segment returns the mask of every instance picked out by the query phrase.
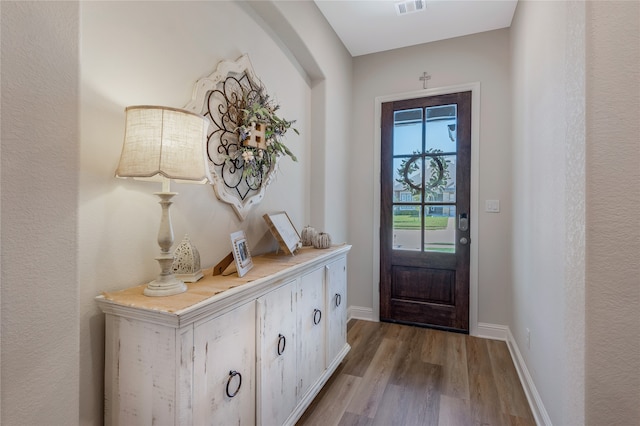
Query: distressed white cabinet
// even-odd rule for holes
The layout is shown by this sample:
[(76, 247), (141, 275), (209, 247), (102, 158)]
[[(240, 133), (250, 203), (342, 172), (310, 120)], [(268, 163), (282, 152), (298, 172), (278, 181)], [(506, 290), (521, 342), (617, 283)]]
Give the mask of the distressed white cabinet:
[(257, 360), (258, 370), (258, 411), (257, 424), (270, 424), (279, 425), (284, 424), (291, 414), (297, 403), (297, 399), (296, 316), (297, 280), (293, 280), (259, 298), (257, 303), (258, 309), (258, 356)]
[(219, 317), (207, 320), (195, 325), (194, 335), (193, 380), (193, 425), (253, 425), (255, 421), (255, 303), (251, 301)]
[(325, 341), (324, 336), (326, 319), (325, 302), (325, 268), (321, 267), (303, 275), (300, 279), (298, 286), (297, 326), (298, 332), (303, 338), (299, 339), (297, 359), (298, 365), (303, 366), (299, 370), (298, 379), (299, 395), (303, 398), (324, 370), (325, 366)]
[(326, 250), (305, 248), (290, 256), (272, 254), (254, 257), (254, 268), (244, 276), (212, 276), (211, 270), (205, 271), (205, 278), (189, 284), (187, 292), (167, 297), (148, 297), (143, 295), (144, 285), (99, 296), (97, 302), (105, 314), (105, 425), (158, 425), (295, 424), (350, 349), (346, 341), (346, 256), (351, 246), (343, 245)]
[(326, 360), (334, 360), (343, 348), (346, 341), (347, 298), (346, 257), (342, 257), (326, 265), (326, 287), (327, 291), (326, 302), (327, 318), (326, 329)]

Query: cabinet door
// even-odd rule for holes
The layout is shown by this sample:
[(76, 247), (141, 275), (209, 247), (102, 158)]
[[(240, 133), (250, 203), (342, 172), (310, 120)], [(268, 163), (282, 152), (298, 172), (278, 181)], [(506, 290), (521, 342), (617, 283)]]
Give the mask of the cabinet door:
[(282, 425), (296, 406), (296, 361), (296, 281), (294, 280), (272, 291), (258, 299), (257, 307), (258, 311), (258, 337), (257, 406), (258, 424), (269, 425)]
[(193, 425), (251, 425), (255, 423), (255, 303), (252, 301), (225, 314), (197, 325), (194, 332), (194, 380)]
[(346, 256), (329, 263), (326, 267), (327, 305), (327, 322), (326, 326), (327, 330), (327, 357), (326, 361), (329, 365), (344, 347), (346, 343), (347, 293), (346, 262)]
[(303, 397), (309, 389), (323, 373), (325, 366), (324, 326), (326, 319), (324, 308), (324, 266), (302, 276), (298, 285), (297, 310), (298, 324), (297, 328), (299, 340), (297, 359), (299, 382), (299, 398)]

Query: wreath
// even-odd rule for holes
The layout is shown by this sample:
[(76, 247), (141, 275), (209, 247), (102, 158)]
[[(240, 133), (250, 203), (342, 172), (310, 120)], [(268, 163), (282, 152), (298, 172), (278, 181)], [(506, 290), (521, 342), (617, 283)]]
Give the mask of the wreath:
[(239, 145), (238, 150), (228, 156), (226, 162), (236, 162), (241, 158), (243, 167), (242, 177), (247, 180), (260, 182), (265, 178), (280, 156), (289, 156), (292, 160), (297, 162), (297, 158), (283, 142), (283, 138), (289, 128), (299, 135), (298, 129), (292, 127), (296, 120), (290, 121), (276, 115), (280, 106), (274, 102), (265, 91), (262, 86), (257, 90), (243, 91), (242, 96), (237, 105), (237, 126), (234, 130), (238, 137)]

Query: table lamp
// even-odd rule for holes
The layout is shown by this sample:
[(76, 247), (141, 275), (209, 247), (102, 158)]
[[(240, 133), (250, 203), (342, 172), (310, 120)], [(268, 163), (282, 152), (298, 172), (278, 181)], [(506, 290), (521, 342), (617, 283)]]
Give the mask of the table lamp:
[(148, 296), (167, 296), (184, 292), (187, 288), (184, 282), (175, 277), (172, 270), (173, 255), (170, 251), (174, 241), (174, 237), (169, 208), (176, 193), (170, 191), (170, 181), (197, 183), (211, 182), (206, 153), (206, 140), (208, 129), (208, 121), (203, 116), (181, 109), (159, 106), (130, 106), (125, 109), (126, 115), (125, 134), (121, 157), (116, 172), (116, 177), (157, 181), (162, 182), (162, 192), (154, 193), (159, 197), (162, 213), (158, 237), (158, 243), (160, 247), (160, 255), (156, 257), (161, 269), (160, 275), (145, 288), (144, 294)]

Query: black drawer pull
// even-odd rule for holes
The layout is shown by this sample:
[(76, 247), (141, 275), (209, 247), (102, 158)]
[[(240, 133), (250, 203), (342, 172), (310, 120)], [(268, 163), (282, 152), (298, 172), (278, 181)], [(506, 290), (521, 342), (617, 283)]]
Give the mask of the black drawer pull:
[(313, 320), (314, 325), (318, 325), (319, 324), (321, 320), (322, 312), (318, 309), (314, 309)]
[(277, 348), (277, 352), (278, 356), (282, 355), (285, 349), (286, 345), (286, 339), (284, 335), (280, 334), (279, 335)]
[(341, 294), (338, 294), (338, 292), (335, 296), (335, 307), (339, 307), (341, 303)]
[[(242, 375), (238, 372), (233, 370), (229, 372), (229, 377), (227, 381), (226, 388), (226, 395), (230, 398), (232, 398), (236, 396), (241, 387), (242, 383)], [(229, 388), (230, 385), (232, 380), (234, 376), (238, 376), (238, 384), (236, 390), (232, 393), (230, 393)]]

